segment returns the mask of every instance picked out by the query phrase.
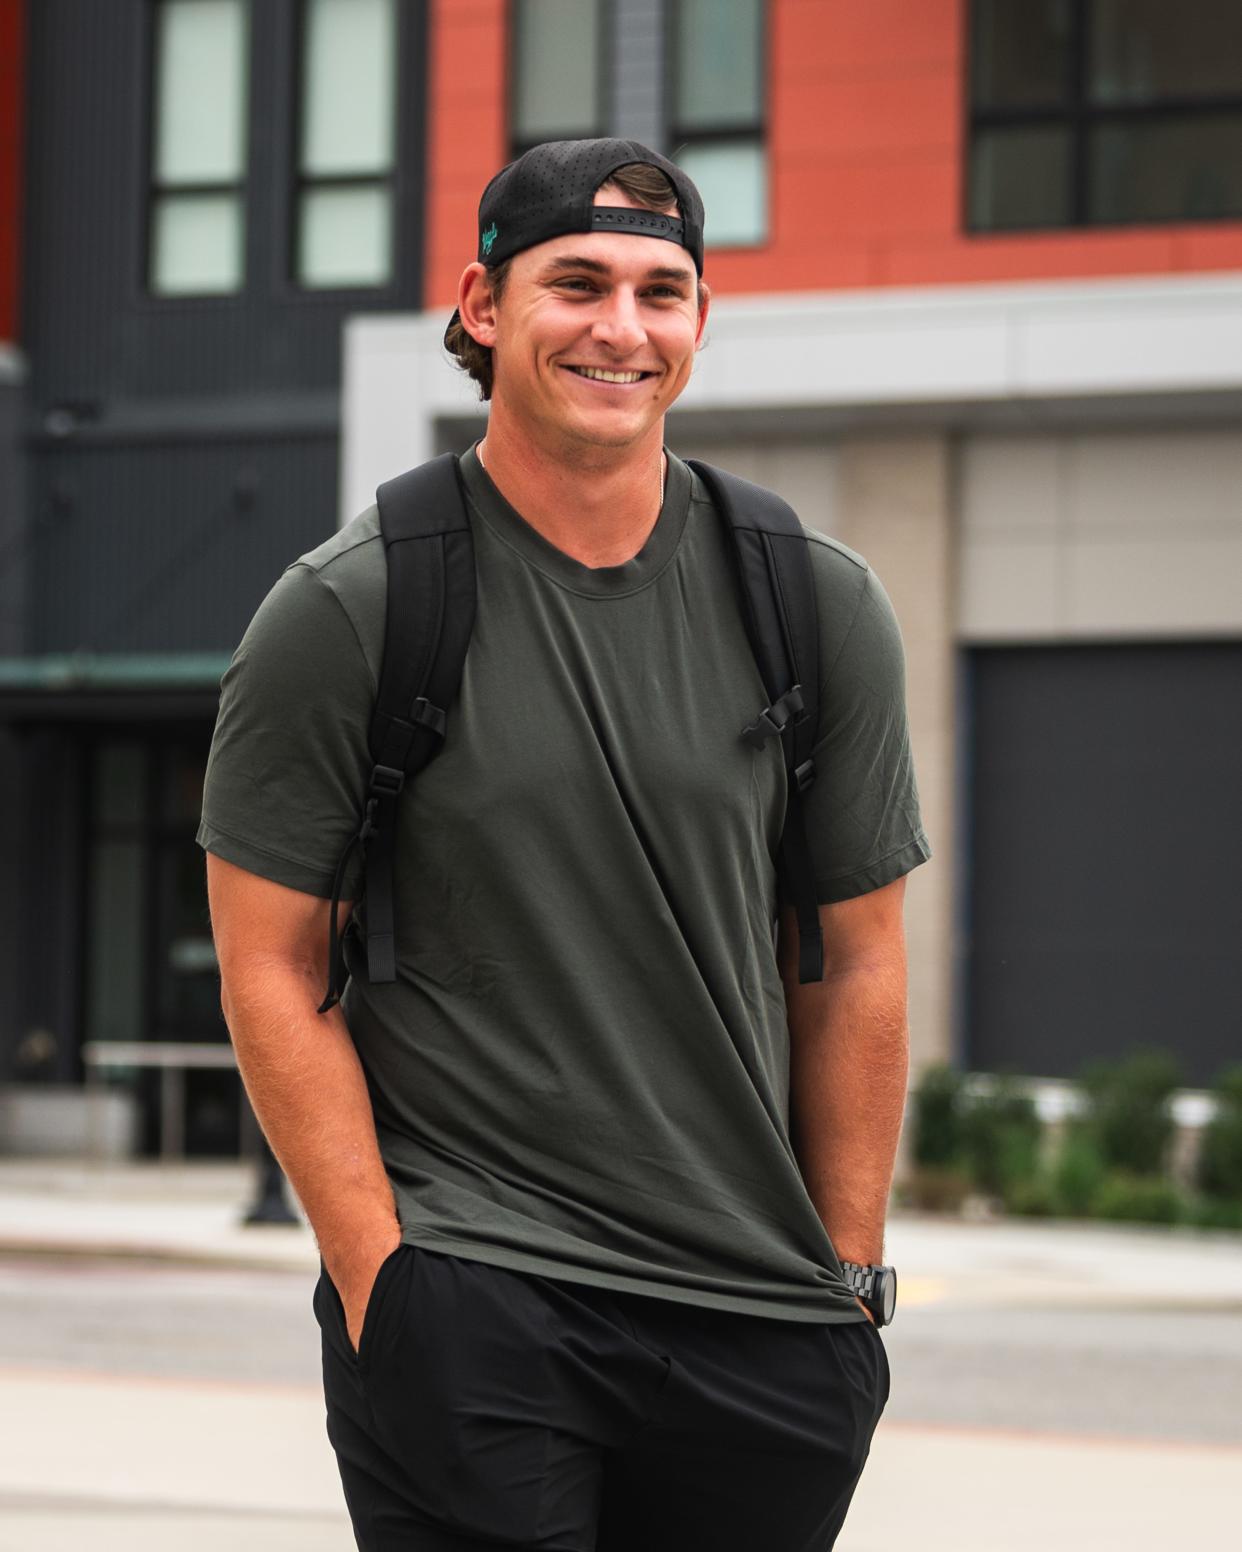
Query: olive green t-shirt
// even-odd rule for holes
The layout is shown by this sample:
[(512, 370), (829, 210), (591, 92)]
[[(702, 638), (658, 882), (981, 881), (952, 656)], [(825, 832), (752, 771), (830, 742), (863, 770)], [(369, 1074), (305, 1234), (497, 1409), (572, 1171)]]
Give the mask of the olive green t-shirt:
[[(664, 508), (640, 552), (621, 565), (589, 569), (550, 543), (505, 502), (472, 452), (461, 459), (477, 566), (477, 616), (442, 752), (406, 787), (399, 804), (395, 898), (398, 980), (370, 986), (362, 948), (346, 938), (351, 979), (341, 1004), (368, 1083), (379, 1142), (406, 1242), (512, 1269), (772, 1318), (830, 1322), (863, 1319), (799, 1171), (789, 1134), (789, 1031), (774, 947), (777, 853), (787, 795), (780, 748), (771, 738), (760, 751), (739, 736), (767, 701), (744, 628), (725, 529), (700, 481), (670, 454)], [(340, 854), (357, 829), (371, 764), (366, 743), (384, 636), (387, 569), (374, 505), (284, 572), (256, 613), (224, 676), (198, 838), (204, 848), (262, 877), (326, 898)], [(821, 627), (821, 713), (806, 815), (819, 901), (843, 900), (887, 884), (928, 858), (908, 740), (902, 640), (887, 594), (861, 555), (808, 529)], [(361, 889), (355, 865), (344, 898)]]

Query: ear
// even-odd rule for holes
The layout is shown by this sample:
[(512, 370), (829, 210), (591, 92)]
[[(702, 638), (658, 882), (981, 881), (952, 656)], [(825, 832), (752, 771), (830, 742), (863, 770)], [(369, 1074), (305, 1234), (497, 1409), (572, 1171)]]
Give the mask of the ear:
[(704, 333), (710, 307), (711, 295), (710, 289), (705, 282), (700, 282), (701, 301), (699, 311), (695, 340), (695, 351), (701, 349), (704, 342)]
[(457, 303), (462, 323), (466, 330), (477, 343), (488, 348), (494, 345), (496, 332), (495, 302), (485, 268), (480, 262), (473, 262), (464, 270), (459, 283)]

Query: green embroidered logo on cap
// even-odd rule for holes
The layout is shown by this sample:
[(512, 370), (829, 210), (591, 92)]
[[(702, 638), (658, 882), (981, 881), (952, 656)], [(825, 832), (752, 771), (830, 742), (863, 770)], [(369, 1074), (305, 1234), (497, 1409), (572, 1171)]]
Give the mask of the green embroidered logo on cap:
[(482, 234), (481, 241), (481, 246), (484, 257), (489, 256), (498, 233), (494, 221), (487, 231)]

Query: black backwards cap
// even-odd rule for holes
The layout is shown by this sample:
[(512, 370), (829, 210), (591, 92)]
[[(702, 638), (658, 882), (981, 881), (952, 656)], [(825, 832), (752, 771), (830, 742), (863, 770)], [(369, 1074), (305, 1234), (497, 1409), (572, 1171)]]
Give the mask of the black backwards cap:
[[(703, 269), (703, 204), (695, 185), (677, 165), (639, 142), (614, 137), (550, 142), (535, 146), (497, 173), (485, 187), (478, 210), (478, 261), (493, 266), (530, 247), (558, 236), (602, 230), (663, 238), (686, 248), (700, 277)], [(681, 215), (675, 217), (644, 209), (594, 205), (597, 189), (619, 168), (642, 163), (660, 170), (670, 181)], [(459, 318), (455, 310), (449, 328)]]

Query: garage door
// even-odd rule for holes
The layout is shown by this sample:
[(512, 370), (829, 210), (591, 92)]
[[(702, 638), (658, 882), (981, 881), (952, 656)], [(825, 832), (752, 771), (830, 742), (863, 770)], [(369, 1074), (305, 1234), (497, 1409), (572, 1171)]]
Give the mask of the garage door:
[(970, 722), (966, 801), (967, 896), (963, 986), (968, 1065), (976, 1069), (1072, 1077), (1089, 1057), (1122, 1055), (1141, 1043), (1168, 1047), (1180, 1058), (1186, 1083), (1206, 1083), (1226, 1062), (1242, 1060), (1242, 643), (1208, 643), (969, 648), (966, 674)]

